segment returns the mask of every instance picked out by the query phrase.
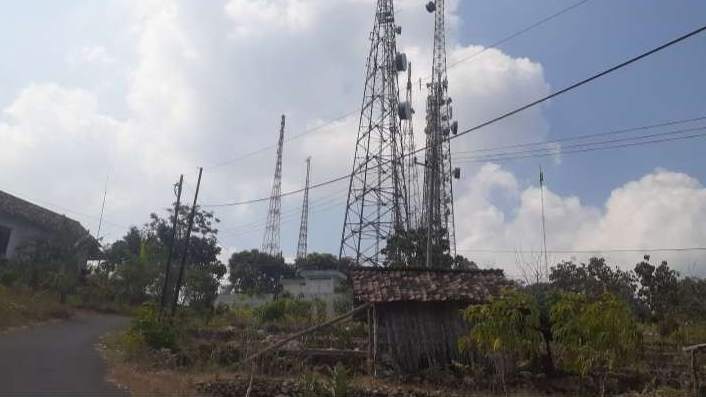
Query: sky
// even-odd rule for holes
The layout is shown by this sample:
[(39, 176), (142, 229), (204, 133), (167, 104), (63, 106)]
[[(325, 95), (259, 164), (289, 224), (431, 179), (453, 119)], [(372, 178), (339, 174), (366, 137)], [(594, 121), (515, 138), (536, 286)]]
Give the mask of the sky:
[[(221, 207), (209, 205), (267, 197), (270, 193), (281, 114), (287, 115), (282, 191), (298, 190), (304, 183), (306, 156), (312, 156), (312, 182), (321, 182), (350, 172), (374, 9), (373, 0), (116, 0), (0, 1), (0, 188), (80, 221), (91, 233), (97, 231), (106, 179), (108, 188), (101, 234), (107, 243), (121, 237), (130, 225), (144, 225), (151, 211), (163, 213), (174, 199), (173, 186), (183, 172), (187, 201), (194, 194), (198, 167), (204, 167), (200, 204), (214, 211), (221, 221), (219, 237), (225, 254), (261, 246), (268, 203)], [(484, 267), (499, 267), (518, 277), (538, 259), (542, 246), (541, 209), (538, 170), (544, 168), (547, 247), (551, 263), (603, 254), (611, 263), (629, 269), (647, 253), (656, 261), (666, 260), (684, 274), (706, 275), (706, 251), (662, 251), (658, 249), (706, 247), (706, 160), (702, 154), (706, 137), (573, 154), (570, 140), (552, 144), (552, 156), (507, 160), (478, 158), (478, 150), (580, 136), (706, 116), (706, 77), (706, 34), (701, 34), (553, 100), (453, 141), (454, 163), (462, 169), (462, 177), (454, 186), (458, 251)], [(449, 88), (460, 129), (470, 128), (691, 31), (704, 23), (706, 3), (695, 0), (590, 0), (494, 48), (487, 47), (575, 3), (556, 0), (448, 0), (447, 5), (447, 49), (449, 64), (468, 59), (449, 69)], [(396, 43), (412, 63), (413, 81), (426, 78), (430, 70), (434, 22), (421, 0), (398, 0), (396, 17), (403, 30)], [(347, 185), (342, 181), (310, 192), (309, 250), (338, 253)], [(296, 254), (302, 195), (283, 197), (282, 248), (286, 258)], [(414, 89), (416, 141), (422, 142), (426, 89)], [(630, 136), (706, 127), (706, 119), (683, 124), (633, 132)]]

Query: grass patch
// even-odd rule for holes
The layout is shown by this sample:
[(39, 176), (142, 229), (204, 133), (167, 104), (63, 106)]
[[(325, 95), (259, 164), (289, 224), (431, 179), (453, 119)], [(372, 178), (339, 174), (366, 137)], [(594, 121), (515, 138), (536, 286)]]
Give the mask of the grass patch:
[(64, 319), (73, 316), (73, 309), (68, 305), (59, 303), (59, 298), (54, 294), (44, 291), (40, 291), (32, 292), (29, 288), (20, 286), (7, 287), (0, 284), (0, 331), (13, 327), (27, 325), (32, 323), (55, 319)]

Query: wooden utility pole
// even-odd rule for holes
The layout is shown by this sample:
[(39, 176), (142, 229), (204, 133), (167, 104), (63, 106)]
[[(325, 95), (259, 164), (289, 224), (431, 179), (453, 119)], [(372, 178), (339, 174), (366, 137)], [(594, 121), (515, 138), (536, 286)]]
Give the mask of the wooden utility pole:
[(160, 311), (162, 311), (166, 305), (168, 297), (167, 294), (169, 282), (174, 245), (177, 237), (178, 219), (183, 182), (183, 175), (182, 173), (177, 188), (177, 198), (174, 210), (172, 237), (170, 242), (167, 260), (165, 268), (163, 288), (160, 304)]
[(191, 232), (192, 231), (195, 214), (200, 186), (203, 168), (200, 168), (194, 199), (189, 218), (188, 223), (183, 252), (182, 254), (180, 266), (173, 297), (172, 304), (171, 313), (172, 317), (175, 314), (179, 296), (185, 266), (187, 258)]

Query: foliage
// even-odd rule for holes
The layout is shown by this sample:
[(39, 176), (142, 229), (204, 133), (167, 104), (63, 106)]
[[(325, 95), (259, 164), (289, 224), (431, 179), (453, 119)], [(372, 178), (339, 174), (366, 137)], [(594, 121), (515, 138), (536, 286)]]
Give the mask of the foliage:
[(484, 304), (471, 305), (462, 312), (463, 318), (473, 326), (470, 333), (459, 340), (460, 349), (467, 350), (475, 347), (490, 354), (504, 355), (514, 352), (518, 352), (531, 355), (536, 353), (541, 340), (541, 335), (539, 331), (539, 312), (532, 296), (524, 292), (513, 290), (505, 290), (497, 297), (491, 297), (489, 302)]
[(297, 298), (282, 297), (273, 300), (255, 309), (254, 314), (260, 323), (269, 323), (287, 321), (298, 324), (305, 323), (309, 324), (316, 320), (317, 309), (313, 301)]
[[(399, 230), (392, 234), (387, 240), (386, 246), (382, 251), (386, 256), (386, 266), (391, 267), (426, 267), (426, 261), (427, 229), (422, 227), (414, 230)], [(439, 243), (434, 245), (432, 252), (432, 258), (431, 263), (434, 268), (449, 269), (472, 269), (477, 268), (476, 264), (461, 255), (453, 257), (449, 253), (449, 242), (446, 238), (438, 238)], [(442, 237), (445, 233), (445, 229), (438, 232)]]
[(566, 361), (570, 368), (584, 376), (593, 371), (599, 371), (602, 375), (601, 381), (603, 394), (607, 377), (617, 366), (622, 365), (634, 358), (642, 339), (637, 320), (627, 303), (614, 294), (606, 292), (602, 294), (592, 303), (587, 296), (574, 293), (565, 294), (551, 309), (551, 319), (553, 324), (553, 333), (556, 340), (564, 349)]
[(706, 319), (706, 279), (687, 277), (679, 281), (677, 288), (677, 297), (679, 304), (679, 313), (687, 323), (691, 319)]
[(303, 258), (297, 258), (295, 262), (296, 268), (300, 270), (335, 270), (344, 271), (351, 263), (350, 259), (346, 258), (340, 259), (331, 254), (314, 252), (309, 254)]
[(58, 302), (55, 295), (47, 291), (34, 292), (26, 286), (20, 285), (8, 286), (0, 285), (0, 330), (9, 327), (21, 325), (36, 321), (42, 321), (54, 318), (68, 318), (71, 314), (71, 309), (65, 305)]
[(638, 291), (638, 296), (650, 311), (653, 318), (664, 319), (666, 313), (678, 306), (678, 272), (670, 269), (666, 261), (655, 267), (649, 263), (650, 256), (646, 255), (643, 261), (637, 264), (635, 268), (635, 272), (640, 283)]
[[(222, 249), (218, 243), (217, 236), (218, 231), (214, 226), (221, 221), (214, 216), (213, 212), (205, 211), (197, 206), (195, 211), (192, 231), (189, 241), (189, 247), (186, 259), (186, 268), (181, 298), (181, 302), (202, 314), (211, 313), (218, 291), (219, 281), (227, 273), (227, 268), (218, 258)], [(144, 235), (146, 239), (156, 238), (165, 253), (167, 252), (173, 232), (173, 209), (168, 209), (169, 217), (163, 218), (154, 213), (150, 215), (151, 221), (145, 225)], [(179, 210), (180, 216), (177, 225), (177, 238), (174, 242), (174, 264), (180, 263), (186, 243), (186, 234), (188, 227), (189, 206), (182, 205)], [(173, 290), (179, 267), (175, 266), (169, 281), (170, 290)], [(161, 292), (161, 287), (159, 282), (157, 289)], [(164, 253), (161, 258), (167, 257)]]
[(353, 295), (349, 293), (338, 297), (334, 299), (333, 304), (333, 310), (336, 315), (342, 315), (352, 310), (354, 307)]
[(293, 275), (294, 271), (286, 265), (283, 258), (270, 255), (256, 249), (234, 253), (229, 260), (230, 274), (230, 281), (235, 292), (252, 294), (269, 293), (278, 293), (281, 289), (281, 279), (288, 275)]
[(319, 380), (317, 374), (313, 372), (306, 372), (302, 377), (301, 383), (302, 385), (302, 397), (319, 397), (321, 394), (321, 389), (319, 385)]
[(350, 372), (343, 364), (339, 362), (332, 368), (328, 368), (329, 376), (326, 382), (326, 386), (325, 388), (329, 397), (344, 397), (348, 396), (350, 388), (349, 384), (350, 380)]
[(152, 305), (144, 305), (132, 319), (129, 332), (133, 334), (133, 337), (140, 337), (149, 346), (154, 349), (158, 349), (167, 348), (172, 350), (176, 348), (176, 333), (172, 325), (164, 318), (160, 315), (159, 310)]
[[(100, 286), (112, 291), (114, 301), (135, 305), (151, 300), (156, 300), (161, 296), (164, 283), (164, 267), (172, 239), (173, 229), (173, 209), (168, 209), (169, 217), (163, 218), (153, 212), (150, 216), (150, 221), (144, 225), (143, 231), (133, 226), (124, 237), (105, 249), (104, 258), (99, 267), (92, 272), (88, 279), (89, 286)], [(181, 303), (189, 306), (201, 314), (211, 313), (217, 294), (220, 280), (225, 274), (227, 269), (218, 259), (221, 249), (217, 242), (215, 224), (220, 222), (213, 214), (197, 207), (194, 217), (194, 224), (189, 241), (189, 247), (180, 298)], [(180, 215), (173, 250), (172, 271), (168, 285), (168, 292), (175, 289), (176, 276), (186, 243), (186, 234), (190, 207), (182, 205), (179, 210)], [(86, 293), (96, 295), (101, 293), (89, 289)]]
[(633, 273), (624, 271), (617, 267), (613, 268), (606, 264), (605, 258), (591, 257), (588, 264), (582, 263), (578, 265), (572, 262), (563, 262), (551, 268), (549, 278), (551, 285), (560, 291), (584, 294), (591, 298), (595, 298), (607, 291), (617, 295), (627, 302), (634, 303), (634, 296), (636, 288), (636, 280)]

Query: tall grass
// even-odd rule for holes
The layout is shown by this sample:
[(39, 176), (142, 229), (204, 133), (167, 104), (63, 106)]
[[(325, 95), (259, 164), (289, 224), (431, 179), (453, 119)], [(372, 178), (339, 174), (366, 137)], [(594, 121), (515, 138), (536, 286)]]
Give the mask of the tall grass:
[(0, 330), (6, 329), (10, 327), (25, 325), (34, 322), (43, 321), (55, 318), (68, 318), (71, 314), (71, 310), (69, 306), (60, 304), (58, 296), (54, 294), (44, 291), (40, 291), (32, 292), (29, 288), (22, 286), (15, 286), (9, 287), (0, 285)]

